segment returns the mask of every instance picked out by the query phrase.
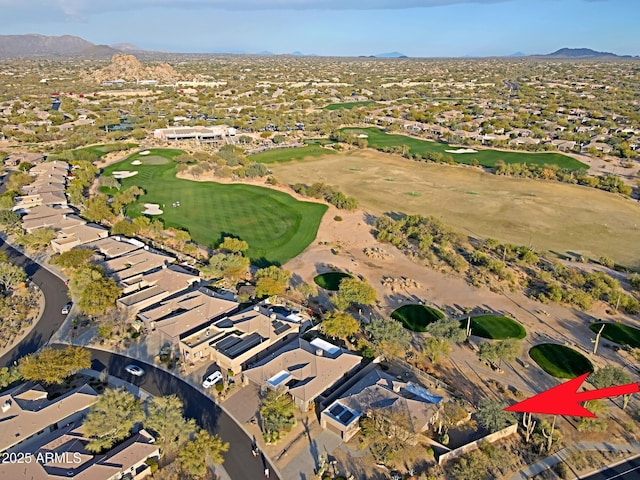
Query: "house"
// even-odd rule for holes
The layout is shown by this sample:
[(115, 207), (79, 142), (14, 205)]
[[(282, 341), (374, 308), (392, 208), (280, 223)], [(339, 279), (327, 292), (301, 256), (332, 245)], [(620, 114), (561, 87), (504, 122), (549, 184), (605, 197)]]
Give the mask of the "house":
[[(97, 400), (97, 392), (87, 385), (78, 388), (64, 394), (57, 398), (49, 400), (47, 392), (38, 384), (25, 383), (0, 395), (0, 423), (4, 431), (12, 433), (0, 436), (0, 452), (11, 451), (21, 451), (36, 438), (70, 423), (78, 421), (82, 416), (82, 412), (91, 406)], [(26, 478), (24, 477), (7, 477), (0, 474), (0, 478)]]
[(174, 262), (175, 258), (167, 255), (155, 252), (142, 248), (120, 256), (101, 262), (101, 264), (104, 268), (106, 273), (122, 286), (137, 283), (140, 275), (155, 269), (164, 267), (168, 264)]
[(137, 240), (119, 236), (112, 236), (94, 241), (86, 244), (85, 247), (95, 250), (101, 254), (104, 258), (106, 260), (112, 259), (143, 248), (145, 244)]
[(175, 127), (159, 129), (154, 130), (154, 138), (165, 141), (193, 140), (208, 141), (221, 141), (227, 136), (233, 136), (237, 133), (235, 129), (220, 125), (209, 127), (200, 126), (188, 127)]
[(123, 290), (123, 295), (116, 301), (119, 308), (128, 310), (130, 312), (135, 313), (168, 297), (189, 288), (194, 284), (200, 281), (200, 278), (175, 265), (169, 265), (153, 272), (145, 273), (127, 280)]
[(239, 304), (235, 301), (226, 299), (204, 287), (195, 290), (186, 292), (173, 297), (166, 298), (158, 304), (149, 307), (139, 312), (137, 316), (149, 330), (158, 330), (162, 340), (177, 350), (179, 350), (181, 339), (188, 337), (200, 329), (208, 322), (219, 319), (237, 309)]
[(442, 397), (434, 395), (425, 388), (411, 382), (404, 382), (375, 368), (353, 385), (337, 399), (321, 412), (320, 421), (322, 427), (339, 434), (344, 441), (351, 439), (360, 429), (359, 422), (362, 417), (370, 415), (374, 409), (384, 416), (399, 415), (405, 418), (415, 433), (422, 433), (437, 421)]
[(82, 434), (82, 428), (72, 424), (46, 435), (37, 444), (20, 451), (33, 461), (20, 463), (3, 462), (0, 466), (0, 478), (39, 480), (63, 479), (88, 480), (112, 480), (116, 479), (139, 480), (151, 474), (150, 466), (146, 463), (149, 458), (159, 459), (159, 446), (154, 443), (154, 438), (145, 430), (140, 431), (104, 453), (95, 454), (86, 450), (86, 444), (90, 441)]
[(332, 389), (343, 380), (357, 370), (361, 362), (362, 358), (321, 339), (317, 338), (309, 343), (300, 337), (285, 345), (265, 359), (245, 371), (245, 382), (251, 381), (264, 389), (282, 389), (291, 395), (297, 407), (303, 411), (308, 411), (309, 405), (326, 392)]
[(214, 360), (222, 370), (230, 370), (236, 373), (241, 372), (245, 364), (256, 360), (259, 354), (271, 347), (285, 342), (298, 334), (300, 327), (300, 322), (280, 314), (256, 304), (252, 308), (217, 319), (213, 319), (180, 340), (180, 352), (184, 359), (191, 361), (198, 358)]
[(75, 247), (103, 238), (107, 237), (109, 233), (107, 229), (101, 226), (94, 224), (80, 224), (60, 231), (57, 238), (51, 241), (52, 249), (57, 253), (65, 252)]

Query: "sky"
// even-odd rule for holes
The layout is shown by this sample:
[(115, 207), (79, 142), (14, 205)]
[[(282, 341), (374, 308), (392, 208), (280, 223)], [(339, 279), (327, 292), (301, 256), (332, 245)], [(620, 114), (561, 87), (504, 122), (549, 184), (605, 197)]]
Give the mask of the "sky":
[(0, 34), (76, 35), (96, 44), (131, 43), (144, 49), (196, 53), (255, 53), (265, 51), (281, 54), (297, 51), (307, 54), (346, 56), (372, 55), (395, 51), (414, 57), (500, 56), (521, 52), (528, 54), (550, 53), (562, 47), (583, 48), (640, 56), (640, 0), (0, 0)]

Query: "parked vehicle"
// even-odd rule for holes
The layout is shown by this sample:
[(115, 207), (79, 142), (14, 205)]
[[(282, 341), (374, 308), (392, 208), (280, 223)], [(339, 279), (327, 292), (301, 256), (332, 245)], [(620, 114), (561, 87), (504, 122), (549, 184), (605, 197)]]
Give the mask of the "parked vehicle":
[(125, 367), (125, 371), (132, 375), (140, 377), (145, 373), (143, 369), (141, 367), (134, 365), (130, 364)]
[(220, 371), (216, 371), (211, 374), (207, 377), (205, 379), (202, 384), (203, 388), (209, 388), (223, 380), (223, 379), (222, 375)]

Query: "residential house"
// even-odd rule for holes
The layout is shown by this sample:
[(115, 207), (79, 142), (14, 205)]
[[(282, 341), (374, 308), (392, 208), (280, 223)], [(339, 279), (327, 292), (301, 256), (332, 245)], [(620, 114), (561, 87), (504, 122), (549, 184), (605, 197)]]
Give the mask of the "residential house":
[(107, 229), (99, 225), (93, 224), (80, 224), (59, 231), (57, 238), (51, 241), (52, 249), (57, 253), (65, 252), (71, 249), (96, 240), (107, 237), (109, 233)]
[(207, 323), (221, 318), (237, 309), (239, 304), (233, 300), (226, 299), (207, 288), (203, 287), (164, 299), (159, 304), (153, 305), (139, 312), (137, 316), (147, 329), (159, 331), (162, 341), (172, 346), (178, 352), (181, 340), (188, 337), (200, 329)]
[(302, 338), (298, 338), (282, 347), (267, 358), (259, 362), (244, 372), (246, 382), (250, 381), (258, 385), (263, 389), (281, 389), (289, 393), (300, 410), (305, 411), (309, 410), (309, 405), (326, 392), (333, 388), (347, 377), (355, 372), (361, 363), (362, 358), (327, 342), (318, 338), (308, 342)]
[(337, 399), (321, 412), (320, 421), (322, 427), (339, 434), (344, 441), (351, 439), (360, 429), (359, 422), (362, 417), (371, 415), (374, 410), (383, 416), (397, 421), (397, 416), (406, 419), (406, 424), (411, 428), (413, 432), (420, 433), (426, 430), (437, 421), (439, 413), (439, 407), (442, 397), (434, 395), (425, 388), (411, 382), (404, 382), (375, 368), (353, 385)]
[(297, 336), (300, 328), (300, 321), (277, 313), (261, 305), (256, 305), (249, 309), (220, 318), (209, 321), (180, 340), (180, 353), (185, 360), (204, 359), (214, 360), (222, 370), (230, 370), (237, 374), (242, 371), (244, 366), (249, 362), (256, 361), (259, 355), (266, 350), (290, 340), (292, 336)]
[(123, 295), (117, 301), (118, 308), (125, 309), (131, 313), (137, 313), (138, 311), (157, 303), (163, 299), (189, 288), (195, 283), (199, 282), (200, 278), (175, 265), (170, 265), (165, 267), (127, 279), (126, 286), (123, 290)]
[[(7, 434), (0, 436), (0, 452), (11, 451), (21, 451), (37, 437), (57, 429), (72, 422), (77, 422), (82, 416), (82, 412), (92, 405), (97, 400), (97, 392), (87, 385), (81, 387), (66, 393), (57, 398), (49, 400), (47, 392), (39, 385), (30, 383), (25, 383), (0, 395), (0, 423)], [(0, 475), (0, 478), (20, 478), (18, 477), (8, 477)]]

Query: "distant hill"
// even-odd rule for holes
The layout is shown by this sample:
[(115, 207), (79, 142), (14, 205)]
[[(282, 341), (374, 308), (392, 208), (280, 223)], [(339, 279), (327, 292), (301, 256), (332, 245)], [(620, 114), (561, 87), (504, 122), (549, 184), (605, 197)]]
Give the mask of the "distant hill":
[(379, 58), (408, 58), (407, 56), (399, 52), (395, 51), (394, 52), (382, 53), (374, 55), (374, 57)]
[(59, 36), (46, 36), (35, 34), (28, 34), (24, 35), (0, 35), (0, 58), (4, 58), (47, 55), (76, 55), (96, 45), (76, 36), (67, 35)]
[(85, 58), (98, 59), (107, 59), (112, 58), (116, 54), (121, 53), (120, 51), (110, 46), (106, 45), (92, 45), (79, 53), (78, 55)]
[(522, 57), (527, 55), (522, 52), (518, 51), (518, 52), (513, 53), (508, 56), (510, 57)]
[(562, 48), (554, 52), (542, 56), (546, 57), (565, 58), (583, 58), (606, 57), (615, 58), (620, 56), (613, 53), (596, 51), (588, 48)]
[(135, 45), (128, 43), (118, 43), (116, 44), (112, 44), (108, 46), (110, 47), (118, 52), (134, 54), (137, 53), (145, 53), (145, 50)]

